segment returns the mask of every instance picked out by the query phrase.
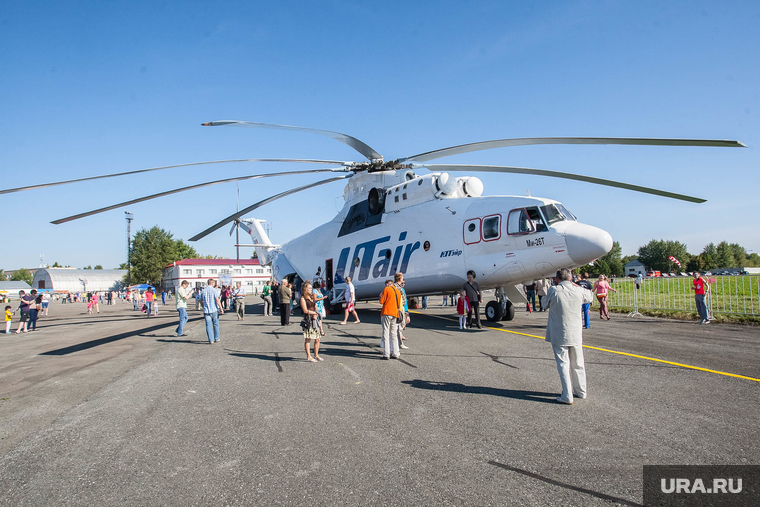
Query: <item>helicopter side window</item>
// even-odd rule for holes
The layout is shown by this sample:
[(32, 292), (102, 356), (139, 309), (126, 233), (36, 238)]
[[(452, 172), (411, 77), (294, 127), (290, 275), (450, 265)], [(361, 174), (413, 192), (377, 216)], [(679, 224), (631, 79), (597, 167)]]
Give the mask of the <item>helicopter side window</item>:
[(468, 245), (477, 243), (481, 241), (481, 218), (473, 218), (465, 221), (463, 225), (463, 235), (464, 243)]
[(501, 236), (500, 224), (501, 220), (501, 215), (494, 215), (483, 218), (483, 222), (482, 231), (484, 241), (493, 241), (499, 239)]
[(519, 209), (511, 210), (508, 216), (507, 233), (509, 235), (520, 235), (535, 232), (536, 229), (530, 215), (528, 210), (524, 207)]
[(565, 220), (565, 217), (560, 211), (554, 204), (547, 204), (549, 205), (542, 206), (541, 210), (546, 218), (548, 224), (551, 225), (555, 223), (560, 221)]

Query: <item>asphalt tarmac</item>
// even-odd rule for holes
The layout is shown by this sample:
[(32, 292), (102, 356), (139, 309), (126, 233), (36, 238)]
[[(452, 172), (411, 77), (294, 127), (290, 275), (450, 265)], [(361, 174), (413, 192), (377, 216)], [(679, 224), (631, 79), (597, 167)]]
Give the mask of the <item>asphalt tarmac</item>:
[(247, 319), (238, 322), (233, 312), (221, 317), (222, 342), (210, 346), (200, 314), (191, 309), (187, 337), (175, 338), (176, 312), (172, 306), (161, 307), (159, 317), (147, 318), (127, 305), (101, 306), (101, 314), (85, 315), (83, 304), (54, 305), (35, 333), (0, 336), (0, 505), (636, 505), (642, 503), (642, 466), (646, 464), (760, 464), (760, 433), (757, 422), (760, 399), (760, 334), (757, 327), (692, 323), (614, 314), (610, 322), (594, 319), (584, 338), (589, 397), (567, 406), (556, 403), (559, 381), (550, 346), (542, 340), (547, 314), (518, 312), (515, 321), (486, 325), (484, 330), (460, 331), (453, 308), (434, 306), (413, 314), (401, 360), (383, 360), (379, 351), (379, 306), (359, 303), (360, 324), (338, 325), (340, 315), (326, 318), (321, 363), (307, 363), (297, 315), (289, 327), (280, 327), (278, 317), (262, 317), (261, 306), (249, 296)]

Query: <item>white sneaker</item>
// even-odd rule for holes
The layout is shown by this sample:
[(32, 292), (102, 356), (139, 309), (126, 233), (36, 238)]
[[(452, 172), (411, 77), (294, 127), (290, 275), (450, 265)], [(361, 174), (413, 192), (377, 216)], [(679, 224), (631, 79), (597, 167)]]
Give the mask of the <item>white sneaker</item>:
[(709, 320), (705, 320), (704, 319), (703, 324), (710, 324), (710, 321)]
[(409, 349), (409, 347), (402, 343), (400, 346), (401, 349)]

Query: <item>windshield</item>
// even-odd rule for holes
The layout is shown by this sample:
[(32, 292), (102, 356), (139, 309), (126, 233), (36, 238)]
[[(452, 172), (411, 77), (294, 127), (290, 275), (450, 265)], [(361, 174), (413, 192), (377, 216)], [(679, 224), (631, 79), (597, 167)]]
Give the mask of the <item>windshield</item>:
[(565, 217), (554, 204), (549, 204), (541, 207), (540, 208), (544, 215), (548, 224), (550, 225), (560, 221), (565, 220)]
[(557, 208), (558, 208), (563, 215), (569, 220), (577, 221), (577, 218), (565, 207), (560, 203), (556, 203)]

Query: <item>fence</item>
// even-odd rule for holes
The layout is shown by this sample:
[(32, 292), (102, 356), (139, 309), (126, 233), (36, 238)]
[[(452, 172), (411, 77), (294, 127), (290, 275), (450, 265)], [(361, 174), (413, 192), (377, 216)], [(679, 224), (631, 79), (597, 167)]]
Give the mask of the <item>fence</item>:
[[(615, 279), (611, 286), (617, 290), (617, 294), (611, 292), (607, 302), (610, 307), (634, 307), (634, 297), (638, 298), (638, 308), (689, 311), (697, 312), (692, 289), (694, 278), (688, 277), (660, 278), (645, 278), (640, 289), (636, 289), (635, 278)], [(753, 315), (760, 315), (760, 276), (742, 275), (714, 276), (706, 277), (710, 282), (710, 294), (707, 300), (710, 313), (723, 313)]]

